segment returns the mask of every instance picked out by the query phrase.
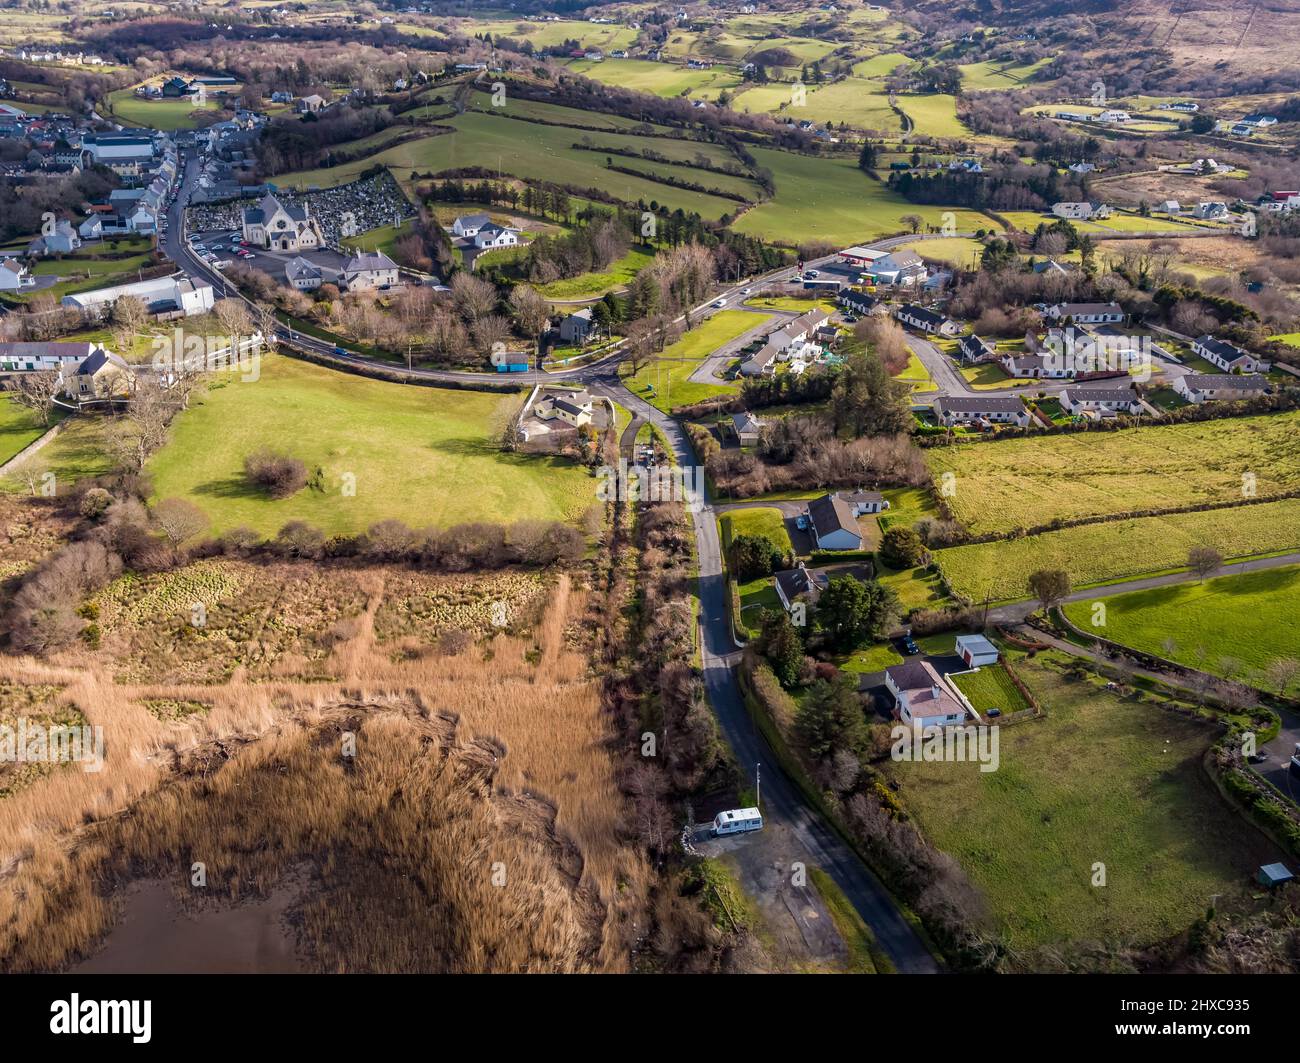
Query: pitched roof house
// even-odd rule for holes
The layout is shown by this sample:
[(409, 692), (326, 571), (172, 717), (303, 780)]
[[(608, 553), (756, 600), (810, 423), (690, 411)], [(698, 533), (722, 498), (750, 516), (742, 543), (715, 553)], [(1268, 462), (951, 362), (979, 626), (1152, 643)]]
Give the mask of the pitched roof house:
[(1030, 413), (1019, 396), (942, 396), (933, 403), (933, 412), (938, 423), (950, 427), (958, 424), (1009, 423), (1022, 427), (1030, 423)]
[(1271, 363), (1257, 357), (1229, 342), (1206, 334), (1195, 339), (1191, 344), (1193, 352), (1212, 364), (1226, 372), (1267, 372), (1271, 367)]
[(1217, 374), (1187, 374), (1177, 378), (1173, 384), (1174, 390), (1187, 401), (1198, 404), (1208, 401), (1233, 401), (1257, 397), (1266, 393), (1268, 389), (1267, 379), (1261, 375)]
[(885, 669), (885, 685), (895, 700), (895, 714), (900, 721), (918, 728), (941, 727), (962, 724), (968, 716), (966, 704), (946, 677), (939, 674), (927, 660), (912, 660)]
[(812, 501), (807, 510), (809, 528), (817, 548), (825, 550), (858, 550), (862, 548), (863, 538), (857, 524), (857, 517), (851, 504), (837, 493), (832, 493)]

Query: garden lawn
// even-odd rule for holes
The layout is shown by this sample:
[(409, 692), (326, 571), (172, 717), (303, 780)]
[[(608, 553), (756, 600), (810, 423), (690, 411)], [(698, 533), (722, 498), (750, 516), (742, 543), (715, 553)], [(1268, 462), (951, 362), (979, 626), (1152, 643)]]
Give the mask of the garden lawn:
[(1067, 571), (1075, 588), (1185, 568), (1190, 548), (1210, 545), (1228, 559), (1285, 552), (1300, 548), (1300, 498), (1245, 506), (1096, 523), (1023, 537), (938, 550), (934, 554), (954, 592), (973, 600), (1016, 600), (1028, 597), (1026, 577), (1038, 568), (1058, 568)]
[[(390, 517), (414, 526), (447, 526), (461, 522), (575, 518), (595, 501), (595, 486), (583, 468), (570, 461), (502, 453), (495, 444), (509, 414), (519, 407), (518, 395), (404, 386), (355, 376), (276, 356), (266, 356), (257, 382), (225, 381), (213, 387), (173, 421), (171, 439), (146, 467), (158, 498), (175, 495), (188, 498), (209, 514), (215, 532), (245, 525), (269, 535), (291, 520), (305, 520), (328, 534), (353, 534)], [(247, 482), (242, 467), (245, 457), (264, 446), (289, 455), (323, 472), (323, 490), (306, 487), (287, 499), (273, 500)], [(341, 493), (349, 475), (356, 478), (354, 497)]]
[[(41, 422), (35, 411), (21, 405), (9, 396), (0, 395), (0, 465), (8, 461), (42, 435), (47, 429)], [(52, 424), (57, 417), (52, 419)]]
[[(1201, 760), (1218, 733), (1204, 721), (1117, 697), (1097, 682), (1067, 679), (1043, 661), (1017, 659), (1016, 670), (1048, 710), (1046, 719), (1000, 729), (999, 770), (981, 773), (975, 763), (897, 762), (887, 769), (901, 783), (900, 800), (933, 843), (956, 859), (985, 898), (995, 923), (1014, 950), (1092, 942), (1145, 945), (1183, 931), (1204, 912), (1216, 893), (1227, 904), (1247, 899), (1256, 867), (1285, 855), (1226, 804), (1205, 774)], [(1105, 887), (1091, 885), (1098, 863), (1105, 866)]]
[(1093, 626), (1095, 601), (1071, 603), (1063, 607), (1067, 616), (1078, 628), (1139, 650), (1222, 675), (1237, 669), (1224, 668), (1224, 658), (1231, 658), (1255, 681), (1274, 659), (1300, 659), (1300, 639), (1295, 620), (1300, 613), (1300, 565), (1269, 570), (1222, 576), (1196, 583), (1126, 593), (1105, 598), (1104, 625)]
[[(822, 158), (757, 147), (750, 149), (759, 165), (772, 171), (775, 185), (775, 197), (744, 213), (732, 226), (736, 230), (793, 246), (811, 240), (825, 240), (844, 245), (907, 230), (901, 218), (912, 213), (922, 217), (924, 225), (942, 225), (946, 207), (913, 205), (879, 181), (864, 174), (850, 157)], [(989, 219), (971, 210), (953, 209), (958, 231), (972, 231), (990, 227)]]
[(936, 481), (946, 472), (954, 473), (955, 493), (949, 501), (955, 517), (976, 534), (1045, 526), (1055, 519), (1072, 519), (1212, 503), (1242, 502), (1245, 472), (1253, 475), (1254, 497), (1267, 498), (1300, 488), (1300, 412), (1109, 431), (1012, 438), (989, 443), (930, 448), (925, 454)]
[(637, 373), (624, 377), (624, 385), (662, 411), (669, 412), (675, 408), (690, 405), (718, 394), (734, 394), (736, 389), (730, 386), (691, 382), (689, 377), (706, 357), (728, 342), (771, 321), (771, 317), (740, 310), (725, 310), (714, 314), (699, 324)]
[(774, 507), (754, 507), (728, 511), (719, 518), (723, 543), (728, 547), (736, 536), (744, 534), (766, 538), (781, 552), (792, 552), (793, 548), (786, 528), (781, 510)]
[(125, 124), (148, 127), (168, 132), (197, 128), (199, 123), (194, 116), (194, 112), (214, 112), (218, 109), (215, 101), (211, 100), (201, 107), (196, 101), (188, 99), (168, 99), (152, 100), (136, 97), (129, 87), (109, 95), (113, 116)]
[(952, 676), (953, 681), (970, 702), (977, 712), (983, 715), (990, 709), (999, 709), (1004, 715), (1016, 712), (1030, 707), (1029, 703), (1013, 682), (1003, 665), (999, 663), (991, 666), (984, 666), (971, 673)]

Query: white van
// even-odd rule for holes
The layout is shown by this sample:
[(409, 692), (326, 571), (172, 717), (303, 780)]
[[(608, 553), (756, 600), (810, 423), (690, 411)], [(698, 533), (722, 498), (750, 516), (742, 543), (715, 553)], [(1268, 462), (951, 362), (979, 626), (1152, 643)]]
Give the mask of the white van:
[(759, 830), (763, 827), (762, 817), (758, 809), (753, 807), (741, 809), (724, 811), (715, 816), (711, 830), (712, 836), (719, 836)]

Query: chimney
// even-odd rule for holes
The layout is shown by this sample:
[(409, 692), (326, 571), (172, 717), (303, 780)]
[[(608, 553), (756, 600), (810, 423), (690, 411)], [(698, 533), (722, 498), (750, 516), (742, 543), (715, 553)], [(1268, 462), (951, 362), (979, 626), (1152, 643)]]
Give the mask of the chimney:
[(941, 695), (941, 688), (937, 683), (932, 685), (932, 694), (935, 701), (939, 700)]

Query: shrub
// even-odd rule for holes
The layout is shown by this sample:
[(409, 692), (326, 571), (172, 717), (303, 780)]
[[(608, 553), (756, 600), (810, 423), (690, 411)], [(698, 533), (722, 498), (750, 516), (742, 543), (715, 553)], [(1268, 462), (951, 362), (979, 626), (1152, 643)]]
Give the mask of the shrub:
[(925, 546), (917, 532), (910, 528), (896, 525), (889, 528), (883, 535), (879, 549), (880, 559), (891, 568), (900, 569), (912, 568), (922, 563), (926, 555)]
[(272, 498), (279, 499), (291, 496), (306, 485), (308, 477), (305, 464), (300, 460), (276, 453), (268, 449), (262, 449), (246, 457), (244, 465), (246, 475), (252, 483), (266, 491)]
[(99, 520), (113, 503), (113, 497), (105, 488), (93, 487), (86, 491), (80, 501), (78, 509), (82, 517), (91, 520)]

